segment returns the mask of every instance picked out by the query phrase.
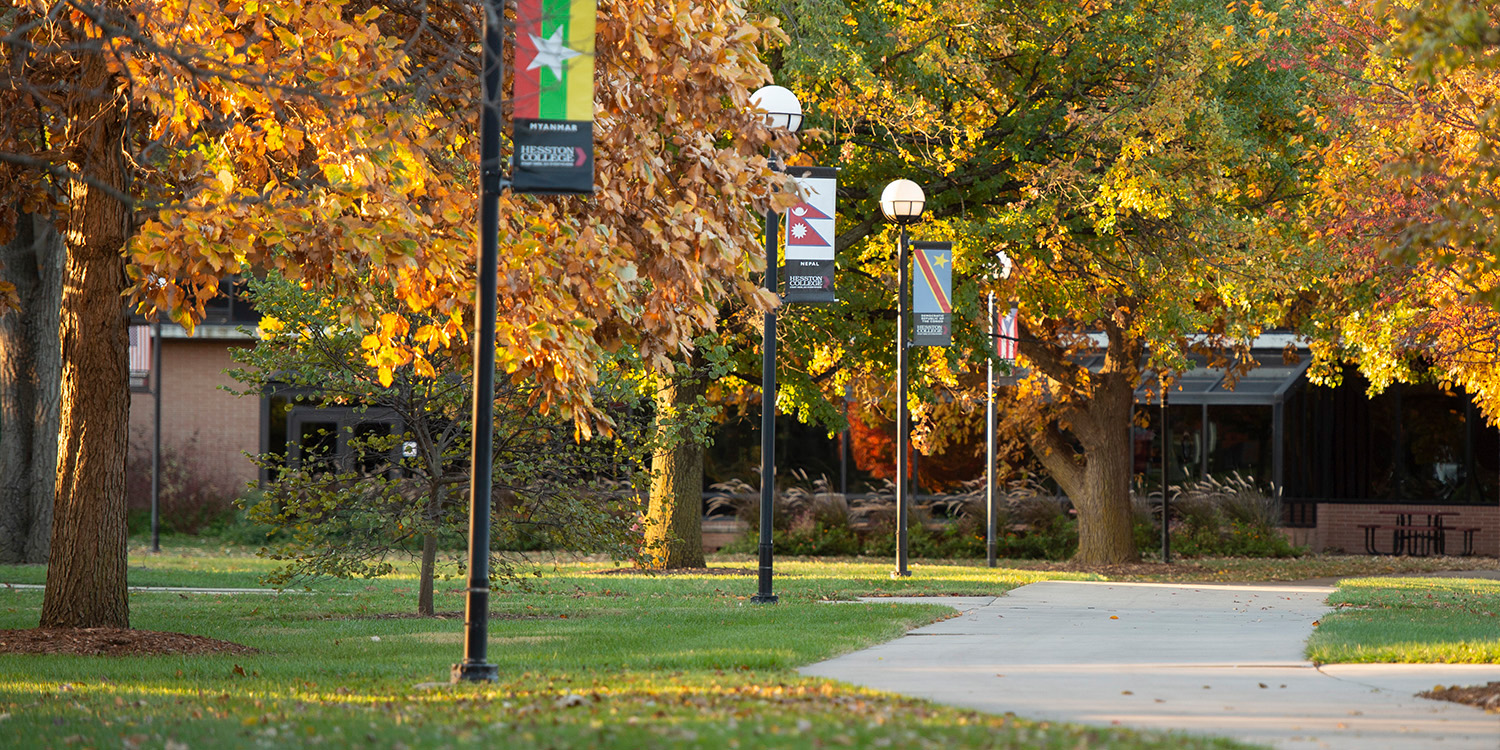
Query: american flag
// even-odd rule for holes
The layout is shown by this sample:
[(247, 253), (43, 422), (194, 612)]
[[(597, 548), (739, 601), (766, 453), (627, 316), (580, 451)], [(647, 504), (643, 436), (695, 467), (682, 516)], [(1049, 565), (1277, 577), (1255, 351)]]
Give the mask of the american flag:
[(151, 368), (151, 348), (152, 342), (151, 327), (146, 325), (135, 325), (129, 327), (129, 369), (133, 377), (144, 378), (149, 372)]
[(996, 339), (997, 355), (1000, 359), (1013, 363), (1016, 359), (1018, 338), (1017, 329), (1018, 308), (1014, 304), (1005, 315), (1000, 315), (997, 310), (996, 330), (998, 334)]

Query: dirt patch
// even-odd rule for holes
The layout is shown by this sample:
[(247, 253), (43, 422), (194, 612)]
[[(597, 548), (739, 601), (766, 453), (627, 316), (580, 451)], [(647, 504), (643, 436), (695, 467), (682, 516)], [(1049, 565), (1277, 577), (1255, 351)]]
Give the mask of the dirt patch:
[(1453, 686), (1420, 693), (1418, 697), (1454, 702), (1478, 707), (1492, 713), (1500, 713), (1500, 682), (1491, 682), (1486, 685), (1465, 687)]
[(60, 654), (98, 656), (170, 655), (180, 654), (257, 653), (257, 649), (226, 641), (188, 634), (117, 628), (36, 628), (0, 630), (0, 654)]
[(758, 575), (758, 568), (728, 568), (724, 567), (704, 568), (646, 569), (632, 567), (604, 570), (590, 572), (596, 575), (646, 575), (650, 576), (665, 575), (753, 576)]

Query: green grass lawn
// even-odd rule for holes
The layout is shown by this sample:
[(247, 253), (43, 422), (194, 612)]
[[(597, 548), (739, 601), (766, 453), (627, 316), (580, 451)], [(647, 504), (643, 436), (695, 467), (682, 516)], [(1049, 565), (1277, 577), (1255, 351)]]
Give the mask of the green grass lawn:
[[(1032, 580), (1086, 575), (946, 565), (915, 565), (912, 579), (890, 580), (889, 561), (822, 563), (779, 562), (776, 606), (753, 606), (754, 577), (597, 575), (608, 563), (546, 564), (528, 591), (498, 593), (495, 600), (488, 660), (500, 667), (501, 683), (491, 686), (448, 686), (448, 669), (461, 655), (461, 620), (412, 618), (416, 584), (409, 572), (379, 580), (317, 583), (310, 593), (271, 595), (131, 594), (132, 623), (136, 628), (200, 634), (256, 647), (259, 655), (121, 658), (0, 655), (0, 728), (21, 747), (345, 747), (765, 747), (1232, 748), (1244, 746), (1221, 740), (1056, 725), (950, 709), (797, 675), (795, 667), (895, 637), (908, 629), (951, 614), (935, 605), (830, 605), (818, 601), (884, 593), (996, 594)], [(270, 562), (195, 546), (130, 557), (133, 585), (255, 586)], [(0, 590), (0, 628), (34, 627), (42, 595), (36, 590)], [(438, 610), (461, 609), (457, 581), (439, 583)], [(0, 568), (7, 582), (39, 581), (37, 568)]]
[(1368, 578), (1343, 580), (1329, 602), (1341, 609), (1323, 618), (1308, 645), (1308, 658), (1319, 663), (1360, 662), (1387, 663), (1497, 663), (1500, 658), (1500, 581), (1476, 579), (1440, 578)]

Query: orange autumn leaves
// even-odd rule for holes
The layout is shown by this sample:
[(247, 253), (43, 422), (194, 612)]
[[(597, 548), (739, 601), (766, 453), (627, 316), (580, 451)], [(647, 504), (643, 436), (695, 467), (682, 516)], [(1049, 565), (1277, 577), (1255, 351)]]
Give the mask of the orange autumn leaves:
[[(328, 295), (344, 323), (362, 332), (365, 359), (388, 383), (397, 367), (434, 375), (437, 351), (469, 350), (476, 246), (479, 6), (465, 2), (430, 2), (421, 13), (405, 5), (344, 1), (146, 0), (75, 7), (70, 18), (102, 49), (132, 128), (124, 147), (133, 171), (136, 228), (125, 249), (134, 298), (191, 329), (224, 275), (274, 272)], [(498, 346), (499, 370), (540, 387), (541, 408), (578, 419), (585, 432), (608, 419), (591, 404), (596, 364), (607, 350), (633, 344), (646, 364), (661, 367), (716, 324), (717, 307), (730, 296), (764, 309), (775, 302), (750, 281), (761, 265), (759, 214), (793, 201), (786, 181), (766, 165), (771, 135), (749, 111), (748, 92), (770, 79), (759, 53), (765, 42), (782, 38), (775, 22), (750, 18), (738, 2), (677, 0), (648, 3), (601, 1), (596, 89), (597, 193), (591, 200), (504, 195), (501, 206)], [(393, 289), (400, 309), (380, 306), (382, 289)], [(46, 8), (28, 5), (24, 11), (34, 21)]]

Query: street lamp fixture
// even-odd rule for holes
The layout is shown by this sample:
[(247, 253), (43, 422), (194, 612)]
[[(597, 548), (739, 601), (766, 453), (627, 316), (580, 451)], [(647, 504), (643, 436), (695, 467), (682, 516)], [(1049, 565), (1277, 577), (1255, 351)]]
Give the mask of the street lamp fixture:
[(899, 179), (888, 184), (882, 192), (880, 203), (883, 214), (887, 219), (905, 227), (919, 220), (925, 208), (925, 195), (921, 187), (911, 180)]
[(803, 120), (803, 114), (800, 102), (793, 92), (783, 86), (769, 85), (755, 91), (751, 96), (752, 107), (764, 111), (766, 125), (775, 130), (784, 130), (790, 133), (799, 130)]
[(909, 343), (907, 331), (910, 314), (908, 308), (908, 288), (909, 246), (907, 227), (920, 219), (925, 207), (925, 195), (920, 186), (911, 180), (899, 179), (888, 184), (882, 192), (880, 203), (882, 212), (886, 218), (900, 226), (898, 262), (897, 387), (896, 505), (897, 509), (897, 569), (891, 573), (893, 577), (909, 577), (907, 531), (909, 498), (908, 457), (909, 424), (907, 380)]
[[(776, 345), (776, 311), (764, 313), (763, 342), (761, 481), (758, 592), (750, 601), (761, 604), (777, 603), (778, 597), (772, 592), (773, 552), (772, 530), (775, 489)], [(754, 108), (765, 112), (765, 123), (770, 128), (791, 133), (800, 128), (803, 120), (801, 104), (793, 92), (781, 86), (769, 85), (752, 93), (751, 103)], [(773, 294), (778, 294), (777, 226), (779, 222), (777, 212), (768, 209), (765, 218), (765, 288)]]

